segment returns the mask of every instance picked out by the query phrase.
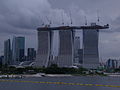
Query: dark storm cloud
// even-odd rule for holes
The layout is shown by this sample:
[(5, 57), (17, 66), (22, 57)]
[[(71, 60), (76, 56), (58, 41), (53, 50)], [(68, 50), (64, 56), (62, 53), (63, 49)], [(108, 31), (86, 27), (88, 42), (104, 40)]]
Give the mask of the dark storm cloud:
[[(111, 19), (115, 19), (118, 17), (118, 13), (120, 14), (119, 12), (116, 11), (120, 10), (116, 7), (118, 7), (118, 3), (113, 3), (112, 4), (113, 0), (68, 0), (70, 1), (66, 0), (1, 0), (0, 3), (0, 24), (1, 32), (12, 32), (19, 33), (25, 30), (35, 30), (38, 26), (42, 25), (43, 21), (46, 23), (48, 23), (48, 22), (45, 17), (47, 16), (52, 20), (53, 24), (61, 24), (62, 20), (62, 13), (63, 15), (64, 21), (66, 25), (69, 25), (70, 23), (70, 17), (69, 13), (71, 12), (72, 14), (73, 23), (76, 25), (84, 24), (85, 20), (84, 21), (84, 16), (86, 16), (88, 20), (88, 24), (89, 23), (92, 21), (96, 22), (95, 21), (97, 20), (96, 13), (97, 11), (95, 10), (99, 9), (101, 11), (100, 15), (101, 19), (101, 21), (104, 21), (106, 23), (111, 23)], [(113, 6), (114, 4), (114, 8), (108, 6)], [(113, 9), (115, 13), (111, 13), (113, 12)], [(117, 2), (120, 2), (120, 1), (117, 0)], [(18, 30), (21, 29), (21, 31)], [(70, 12), (69, 11), (70, 9)], [(119, 23), (119, 20), (118, 21)]]
[[(47, 1), (49, 0), (4, 0), (0, 1), (0, 24), (1, 32), (12, 32), (19, 33), (23, 30), (24, 32), (25, 28), (27, 30), (35, 30), (38, 26), (42, 25), (43, 21), (47, 24), (48, 22), (46, 18), (46, 16), (50, 19), (52, 19), (54, 23), (59, 23), (61, 20), (61, 13), (65, 14), (64, 15), (64, 16), (66, 23), (69, 19), (68, 15), (63, 11), (65, 10), (59, 9), (53, 9), (51, 8), (51, 4)], [(21, 31), (18, 30), (21, 29)]]
[[(65, 21), (67, 22), (69, 19), (68, 15), (63, 11), (65, 10), (59, 9), (53, 9), (48, 1), (49, 0), (0, 0), (0, 42), (0, 52), (3, 51), (3, 45), (5, 39), (11, 38), (11, 41), (13, 36), (25, 36), (26, 38), (26, 47), (37, 47), (36, 29), (37, 27), (42, 25), (44, 20), (45, 25), (49, 23), (47, 19), (46, 20), (46, 16), (51, 20), (52, 18), (52, 23), (56, 24), (60, 24), (62, 23), (61, 18), (61, 13), (64, 14)], [(32, 39), (32, 44), (31, 42)]]
[[(36, 29), (37, 26), (41, 24), (41, 22), (39, 16), (41, 11), (41, 7), (43, 7), (44, 3), (47, 0), (35, 0), (35, 2), (32, 1), (34, 0), (4, 0), (0, 1), (0, 18), (1, 22), (0, 20), (1, 24), (0, 24), (1, 26), (0, 27), (2, 27), (1, 32), (2, 30), (7, 32), (14, 32), (14, 30), (17, 34), (17, 32), (19, 33), (18, 29), (21, 29), (22, 32), (22, 29)], [(50, 7), (49, 4), (48, 4), (46, 8), (49, 8)], [(39, 4), (41, 5), (43, 6), (39, 6)], [(43, 9), (45, 10), (44, 7)], [(8, 30), (9, 28), (9, 31)]]

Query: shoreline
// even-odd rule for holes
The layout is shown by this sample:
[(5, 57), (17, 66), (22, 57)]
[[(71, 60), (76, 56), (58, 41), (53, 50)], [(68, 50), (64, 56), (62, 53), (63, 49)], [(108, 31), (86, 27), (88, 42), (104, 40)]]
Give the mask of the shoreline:
[(88, 75), (74, 74), (46, 74), (42, 73), (38, 73), (36, 74), (25, 74), (11, 75), (0, 75), (0, 79), (4, 79), (8, 78), (12, 79), (13, 78), (17, 79), (18, 77), (18, 79), (21, 78), (35, 78), (48, 77), (68, 77), (77, 76), (75, 77), (80, 76), (93, 76), (91, 77), (96, 76), (101, 76), (114, 77), (120, 77), (120, 75), (115, 74), (111, 74), (99, 75)]

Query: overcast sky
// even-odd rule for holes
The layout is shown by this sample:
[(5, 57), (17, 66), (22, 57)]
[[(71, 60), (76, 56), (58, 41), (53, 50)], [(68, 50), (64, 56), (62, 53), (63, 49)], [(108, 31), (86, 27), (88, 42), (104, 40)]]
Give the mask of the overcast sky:
[(86, 16), (88, 21), (88, 23), (95, 22), (97, 21), (97, 11), (99, 12), (100, 22), (100, 24), (110, 24), (110, 29), (101, 31), (99, 36), (100, 38), (99, 42), (100, 58), (102, 58), (104, 60), (108, 58), (120, 58), (120, 0), (0, 0), (0, 54), (4, 53), (3, 52), (3, 48), (4, 40), (11, 38), (11, 40), (13, 36), (25, 36), (26, 38), (26, 48), (31, 47), (33, 47), (37, 49), (37, 34), (36, 29), (37, 27), (42, 25), (43, 21), (46, 24), (48, 24), (48, 22), (46, 18), (46, 15), (52, 22), (52, 26), (61, 25), (62, 21), (62, 17), (63, 17), (65, 24), (68, 25), (70, 24), (70, 11), (74, 26), (75, 25), (82, 25), (86, 22), (85, 21), (84, 17)]

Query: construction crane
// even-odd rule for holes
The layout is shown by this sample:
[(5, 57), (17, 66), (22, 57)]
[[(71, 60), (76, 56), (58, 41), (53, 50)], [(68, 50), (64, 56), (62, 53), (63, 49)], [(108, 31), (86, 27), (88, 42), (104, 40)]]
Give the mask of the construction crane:
[(61, 14), (62, 16), (62, 25), (64, 25), (63, 13)]
[(100, 22), (99, 11), (98, 9), (97, 11), (97, 22), (99, 23)]
[(40, 19), (42, 23), (41, 25), (44, 26), (45, 24), (43, 20), (42, 21), (41, 17), (40, 15)]
[(46, 26), (49, 27), (50, 27), (52, 23), (50, 19), (49, 21), (49, 19), (46, 15), (46, 20), (50, 23)]
[(70, 19), (70, 21), (71, 27), (73, 23), (72, 18), (71, 11), (69, 11)]

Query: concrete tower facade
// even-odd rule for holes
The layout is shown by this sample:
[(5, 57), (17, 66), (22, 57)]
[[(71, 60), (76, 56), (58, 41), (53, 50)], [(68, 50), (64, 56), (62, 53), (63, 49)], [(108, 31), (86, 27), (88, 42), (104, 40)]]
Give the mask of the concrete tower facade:
[(47, 30), (49, 31), (45, 30), (45, 31), (40, 30), (40, 32), (38, 29), (38, 47), (36, 59), (36, 62), (35, 66), (40, 67), (44, 67), (42, 66), (47, 67), (50, 59), (51, 51), (51, 40), (52, 34), (51, 36), (51, 31)]
[(83, 67), (85, 68), (89, 68), (96, 69), (99, 65), (99, 57), (98, 44), (99, 30), (95, 30), (94, 28), (93, 30), (87, 29), (89, 30), (85, 29), (87, 30), (83, 30)]
[(59, 53), (57, 57), (55, 57), (55, 60), (54, 60), (59, 67), (69, 67), (73, 65), (74, 51), (73, 52), (74, 48), (73, 44), (74, 42), (74, 32), (71, 30), (60, 30), (59, 33)]

